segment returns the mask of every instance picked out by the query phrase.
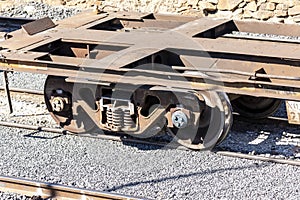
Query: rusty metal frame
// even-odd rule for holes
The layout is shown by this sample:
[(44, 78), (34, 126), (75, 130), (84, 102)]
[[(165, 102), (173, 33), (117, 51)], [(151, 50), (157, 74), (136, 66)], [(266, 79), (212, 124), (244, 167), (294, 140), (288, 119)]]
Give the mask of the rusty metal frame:
[[(259, 33), (290, 36), (299, 36), (300, 26), (295, 25), (229, 20), (222, 20), (147, 13), (91, 13), (86, 12), (59, 22), (55, 26), (48, 21), (46, 26), (38, 20), (28, 27), (34, 27), (34, 31), (22, 29), (9, 33), (10, 39), (0, 42), (1, 50), (0, 70), (29, 72), (68, 77), (68, 80), (81, 80), (86, 83), (97, 84), (108, 84), (122, 81), (122, 83), (143, 85), (147, 79), (147, 84), (166, 86), (185, 89), (224, 91), (229, 94), (247, 95), (295, 100), (300, 100), (300, 50), (299, 41), (286, 39), (285, 40), (275, 39), (235, 36), (231, 34), (233, 31)], [(132, 68), (136, 63), (148, 61), (149, 58), (170, 53), (177, 54), (181, 62), (175, 64), (167, 59), (163, 64), (169, 65), (174, 71), (145, 70)], [(122, 79), (122, 75), (129, 72), (137, 74), (129, 79)], [(174, 37), (174, 43), (165, 44), (159, 41), (172, 40)], [(195, 47), (185, 43), (186, 39), (193, 42)], [(180, 81), (180, 77), (184, 77), (187, 81)], [(128, 55), (120, 59), (118, 59), (120, 55)], [(47, 48), (52, 45), (57, 48)], [(178, 35), (182, 36), (182, 41)]]

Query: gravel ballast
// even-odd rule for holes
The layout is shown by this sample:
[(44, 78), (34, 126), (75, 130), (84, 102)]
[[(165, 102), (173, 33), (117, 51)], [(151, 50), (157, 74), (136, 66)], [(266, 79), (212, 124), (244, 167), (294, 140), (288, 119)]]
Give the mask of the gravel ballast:
[(254, 199), (299, 199), (299, 184), (300, 179), (297, 175), (300, 171), (298, 167), (239, 159), (219, 156), (209, 152), (197, 152), (177, 150), (161, 150), (145, 145), (132, 145), (94, 139), (43, 133), (33, 134), (29, 131), (6, 128), (2, 128), (0, 134), (1, 140), (0, 145), (2, 157), (0, 170), (2, 174), (67, 185), (120, 193), (157, 199), (225, 199), (249, 198)]
[[(0, 175), (12, 176), (91, 189), (118, 193), (155, 199), (300, 199), (299, 175), (300, 167), (227, 157), (208, 152), (185, 151), (172, 149), (160, 149), (154, 146), (114, 142), (91, 138), (49, 133), (40, 133), (20, 129), (1, 127), (0, 134)], [(298, 140), (286, 140), (293, 134), (299, 134), (298, 129), (292, 126), (286, 126), (281, 123), (255, 124), (237, 120), (228, 138), (218, 148), (247, 152), (255, 152), (261, 154), (266, 154), (276, 150), (276, 154), (291, 158), (298, 156), (295, 148), (299, 146)], [(45, 105), (39, 99), (29, 100), (24, 104), (16, 97), (13, 104), (17, 106), (14, 115), (5, 115), (5, 108), (6, 102), (2, 94), (0, 99), (1, 119), (39, 125), (53, 125), (53, 121), (46, 113)], [(16, 73), (9, 75), (11, 86), (33, 89), (42, 90), (46, 76), (27, 73)], [(61, 7), (51, 7), (38, 3), (29, 3), (28, 6), (34, 6), (38, 12), (30, 13), (35, 18), (40, 18), (47, 14), (52, 9), (50, 17), (62, 18), (67, 16), (61, 13)], [(25, 199), (25, 197), (13, 194), (0, 193), (0, 199)], [(22, 5), (13, 9), (15, 13), (21, 13), (22, 17)], [(37, 111), (42, 115), (31, 117), (30, 113)], [(22, 111), (28, 116), (24, 118), (18, 117)], [(71, 10), (72, 15), (78, 12)], [(14, 14), (11, 16), (19, 16), (19, 14)]]
[(45, 4), (33, 1), (32, 1), (28, 3), (24, 5), (24, 4), (17, 5), (12, 7), (8, 7), (4, 10), (0, 12), (0, 15), (5, 17), (9, 17), (28, 18), (39, 19), (45, 17), (49, 17), (54, 20), (60, 20), (71, 16), (76, 14), (80, 12), (80, 9), (63, 7), (64, 6), (52, 6)]

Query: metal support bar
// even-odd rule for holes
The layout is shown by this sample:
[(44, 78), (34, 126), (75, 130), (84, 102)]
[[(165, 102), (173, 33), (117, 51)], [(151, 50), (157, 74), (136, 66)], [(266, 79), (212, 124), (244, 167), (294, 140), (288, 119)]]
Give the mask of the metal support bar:
[(7, 97), (9, 109), (9, 114), (13, 113), (13, 109), (12, 104), (10, 93), (9, 87), (9, 83), (7, 73), (7, 71), (4, 71), (3, 73), (4, 77), (3, 82), (4, 80), (4, 89)]

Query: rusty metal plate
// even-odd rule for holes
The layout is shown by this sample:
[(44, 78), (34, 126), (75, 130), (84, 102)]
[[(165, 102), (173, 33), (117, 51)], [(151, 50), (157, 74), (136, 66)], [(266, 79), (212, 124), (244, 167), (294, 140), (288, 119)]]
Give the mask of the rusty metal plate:
[(300, 102), (296, 101), (286, 101), (286, 107), (288, 118), (288, 122), (291, 124), (296, 124), (300, 125)]
[(47, 30), (56, 26), (52, 20), (48, 17), (46, 17), (26, 24), (22, 26), (23, 29), (27, 34), (32, 35), (36, 34), (37, 33), (41, 32), (45, 30)]

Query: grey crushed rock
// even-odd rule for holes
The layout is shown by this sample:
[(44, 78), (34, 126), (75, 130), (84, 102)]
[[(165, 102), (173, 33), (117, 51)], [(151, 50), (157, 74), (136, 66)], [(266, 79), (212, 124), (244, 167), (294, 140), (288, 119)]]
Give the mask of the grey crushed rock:
[(177, 150), (145, 150), (147, 145), (124, 145), (120, 143), (80, 137), (68, 136), (63, 136), (47, 133), (40, 133), (28, 136), (31, 131), (20, 131), (9, 128), (4, 128), (0, 133), (0, 150), (2, 159), (0, 161), (0, 170), (2, 174), (67, 185), (120, 193), (129, 195), (140, 196), (156, 199), (233, 199), (261, 199), (299, 199), (299, 176), (295, 176), (300, 172), (298, 167), (255, 161), (224, 157), (208, 152), (197, 152)]
[[(14, 73), (8, 73), (9, 85), (9, 87), (21, 88), (28, 89), (38, 90), (43, 91), (44, 89), (44, 84), (47, 77), (47, 75), (42, 74), (24, 73), (16, 72), (12, 72)], [(0, 79), (0, 83), (2, 86), (3, 82), (3, 76), (1, 72)], [(34, 80), (39, 80), (37, 81), (32, 81)]]

